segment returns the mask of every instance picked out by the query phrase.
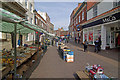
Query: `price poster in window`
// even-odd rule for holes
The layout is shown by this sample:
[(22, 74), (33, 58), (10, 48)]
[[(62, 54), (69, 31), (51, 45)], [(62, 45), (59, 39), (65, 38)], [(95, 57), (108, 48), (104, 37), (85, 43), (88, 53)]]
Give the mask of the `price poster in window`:
[(87, 39), (87, 34), (84, 34), (86, 41)]
[(89, 32), (89, 41), (93, 41), (93, 32)]

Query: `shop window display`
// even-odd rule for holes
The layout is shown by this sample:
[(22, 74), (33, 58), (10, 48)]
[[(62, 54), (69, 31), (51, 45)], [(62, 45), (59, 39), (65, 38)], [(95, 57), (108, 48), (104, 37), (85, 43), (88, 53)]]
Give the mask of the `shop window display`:
[(87, 41), (87, 37), (88, 33), (86, 28), (84, 31), (84, 40), (83, 40), (84, 42), (86, 38)]
[(120, 32), (116, 32), (116, 36), (115, 41), (116, 39), (115, 43), (116, 41), (115, 45), (116, 47), (120, 47)]
[(94, 41), (101, 36), (101, 31), (100, 27), (98, 27), (94, 29)]
[(93, 44), (93, 32), (89, 32), (89, 44)]
[(109, 27), (106, 27), (106, 45), (109, 46), (110, 46), (110, 32), (112, 29), (113, 31), (112, 27), (110, 31), (110, 29)]
[(91, 29), (88, 29), (89, 33), (88, 38), (89, 44), (93, 44), (93, 28), (89, 28)]

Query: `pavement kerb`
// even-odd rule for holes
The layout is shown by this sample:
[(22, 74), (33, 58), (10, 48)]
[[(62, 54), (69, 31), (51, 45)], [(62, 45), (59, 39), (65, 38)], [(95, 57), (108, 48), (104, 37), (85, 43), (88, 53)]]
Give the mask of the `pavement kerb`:
[[(88, 54), (96, 57), (102, 60), (103, 61), (104, 61), (112, 65), (113, 65), (118, 68), (118, 61), (116, 61), (112, 59), (99, 55), (98, 56), (99, 52), (98, 54), (88, 51), (85, 53), (89, 53)], [(77, 48), (75, 49), (81, 49), (79, 50), (84, 51), (84, 49), (76, 46), (73, 46)]]

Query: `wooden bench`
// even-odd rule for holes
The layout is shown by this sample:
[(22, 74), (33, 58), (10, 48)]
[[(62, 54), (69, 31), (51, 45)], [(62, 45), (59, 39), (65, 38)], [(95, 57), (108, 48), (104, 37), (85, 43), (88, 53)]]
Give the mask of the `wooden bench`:
[(82, 80), (89, 80), (89, 76), (87, 75), (86, 74), (84, 71), (77, 71), (76, 73), (78, 77)]

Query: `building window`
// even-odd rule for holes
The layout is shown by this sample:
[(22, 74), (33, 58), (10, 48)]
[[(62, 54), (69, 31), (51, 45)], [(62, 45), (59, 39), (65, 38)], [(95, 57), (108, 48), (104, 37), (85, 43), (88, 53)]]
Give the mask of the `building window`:
[(43, 28), (43, 24), (42, 22), (42, 26)]
[(76, 25), (78, 22), (77, 17), (76, 19)]
[(74, 27), (75, 25), (75, 19), (74, 21)]
[(93, 8), (93, 17), (96, 17), (97, 15), (97, 6), (96, 4)]
[(80, 21), (80, 14), (79, 16), (79, 23)]
[(32, 4), (30, 2), (30, 11), (32, 11)]
[(35, 22), (35, 24), (38, 24), (38, 19), (36, 17)]
[(82, 20), (84, 20), (84, 12), (82, 12)]
[(26, 42), (28, 39), (28, 34), (26, 34)]
[(30, 22), (31, 22), (32, 25), (32, 17)]
[(27, 9), (27, 0), (25, 0), (25, 6)]
[(114, 0), (113, 3), (113, 8), (120, 6), (120, 0)]

